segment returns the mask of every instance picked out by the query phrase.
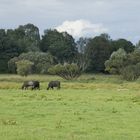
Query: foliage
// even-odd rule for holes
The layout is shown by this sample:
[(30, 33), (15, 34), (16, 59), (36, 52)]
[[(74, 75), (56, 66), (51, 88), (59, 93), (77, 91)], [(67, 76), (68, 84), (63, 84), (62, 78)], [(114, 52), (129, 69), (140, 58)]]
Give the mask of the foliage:
[(120, 74), (120, 70), (126, 65), (127, 55), (127, 54), (124, 50), (120, 48), (120, 49), (115, 52), (112, 53), (109, 59), (109, 61), (108, 59), (105, 63), (105, 70), (112, 74)]
[(20, 26), (16, 29), (7, 29), (9, 30), (0, 29), (0, 71), (1, 73), (8, 72), (8, 62), (11, 58), (16, 57), (18, 57), (21, 53), (31, 51), (39, 51), (39, 46), (40, 40), (39, 29), (35, 26), (32, 24), (26, 24), (28, 25)]
[(8, 72), (8, 66), (7, 64), (10, 59), (19, 55), (22, 51), (22, 50), (18, 45), (16, 41), (9, 37), (8, 38), (7, 32), (3, 29), (1, 29), (0, 32), (0, 72), (3, 73)]
[(47, 30), (43, 33), (45, 33), (42, 37), (42, 39), (40, 47), (43, 52), (49, 52), (54, 56), (56, 57), (58, 62), (72, 62), (73, 58), (76, 56), (77, 50), (76, 45), (72, 36), (71, 36), (67, 33), (66, 32), (60, 33), (56, 30)]
[[(0, 73), (16, 73), (16, 65), (15, 63), (19, 60), (23, 60), (25, 59), (34, 62), (34, 73), (47, 73), (48, 69), (53, 65), (61, 63), (75, 63), (79, 66), (82, 71), (87, 72), (105, 72), (105, 61), (108, 60), (111, 54), (121, 48), (125, 50), (127, 54), (127, 59), (125, 63), (128, 65), (136, 64), (140, 62), (140, 53), (139, 49), (140, 43), (137, 44), (136, 51), (134, 44), (129, 41), (125, 39), (112, 40), (110, 36), (105, 33), (100, 35), (93, 38), (85, 38), (81, 37), (76, 43), (74, 38), (66, 32), (58, 32), (57, 30), (53, 30), (49, 29), (44, 31), (44, 35), (40, 39), (39, 28), (31, 23), (25, 25), (21, 25), (14, 29), (0, 29)], [(115, 67), (107, 61), (106, 64), (107, 70), (111, 73), (119, 73), (116, 67)]]
[(120, 48), (124, 49), (127, 53), (133, 52), (135, 48), (135, 47), (132, 42), (129, 41), (125, 39), (119, 39), (117, 40), (111, 42), (113, 43), (111, 43), (113, 51), (116, 51)]
[(37, 27), (32, 24), (27, 24), (25, 25), (21, 25), (16, 29), (12, 31), (12, 30), (9, 31), (8, 29), (7, 34), (14, 39), (16, 39), (19, 46), (21, 46), (23, 49), (23, 46), (26, 52), (31, 51), (39, 51), (40, 36), (38, 27)]
[(33, 63), (31, 61), (27, 60), (21, 60), (17, 62), (16, 61), (17, 69), (17, 74), (21, 75), (22, 76), (26, 76), (30, 74), (31, 74), (32, 70)]
[(40, 36), (38, 27), (34, 26), (36, 25), (31, 24), (27, 24), (25, 25), (21, 25), (17, 28), (13, 30), (12, 29), (8, 29), (7, 32), (7, 36), (16, 42), (19, 48), (21, 48), (24, 50), (21, 52), (37, 51), (39, 51)]
[(9, 66), (9, 71), (14, 72), (14, 69), (16, 69), (16, 67), (15, 63), (20, 60), (28, 60), (34, 63), (33, 67), (34, 67), (33, 71), (31, 72), (43, 74), (47, 73), (49, 67), (50, 67), (55, 64), (55, 59), (50, 53), (36, 52), (27, 52), (29, 53), (24, 53), (19, 56), (18, 58), (14, 58), (12, 59), (8, 62)]
[(140, 70), (139, 72), (140, 68), (140, 63), (136, 64), (138, 65), (129, 65), (123, 68), (122, 67), (121, 74), (123, 78), (124, 79), (128, 81), (133, 81), (139, 78), (140, 74)]
[(94, 72), (92, 71), (103, 72), (105, 68), (104, 64), (105, 62), (105, 61), (109, 59), (111, 52), (111, 48), (110, 41), (103, 36), (98, 36), (90, 40), (88, 44), (87, 45), (85, 52), (86, 57), (87, 55), (88, 63), (87, 61), (88, 65), (87, 71)]
[(19, 60), (18, 57), (15, 57), (11, 59), (8, 61), (8, 70), (10, 73), (14, 73), (15, 75), (17, 67), (16, 66), (16, 62), (20, 61)]
[(34, 63), (34, 71), (35, 73), (39, 73), (44, 74), (42, 73), (47, 73), (49, 67), (50, 67), (55, 64), (55, 59), (50, 53), (36, 52), (30, 52), (22, 54), (19, 56), (19, 59), (23, 60), (24, 59), (31, 61)]
[(135, 64), (140, 63), (140, 50), (139, 49), (135, 49), (133, 52), (128, 54), (128, 61), (127, 59), (128, 62), (126, 63), (131, 64), (133, 65), (133, 64), (137, 65)]
[(81, 74), (81, 71), (77, 64), (71, 63), (73, 64), (64, 63), (66, 64), (61, 65), (63, 64), (58, 64), (48, 69), (48, 72), (51, 74), (57, 75), (63, 78), (63, 79), (70, 80), (78, 78)]
[(111, 57), (110, 58), (110, 59), (105, 62), (106, 70), (107, 71), (112, 74), (121, 74), (123, 78), (124, 79), (129, 81), (133, 81), (137, 79), (140, 75), (140, 50), (136, 49), (134, 52), (127, 54), (123, 49), (119, 49), (118, 51), (112, 53)]

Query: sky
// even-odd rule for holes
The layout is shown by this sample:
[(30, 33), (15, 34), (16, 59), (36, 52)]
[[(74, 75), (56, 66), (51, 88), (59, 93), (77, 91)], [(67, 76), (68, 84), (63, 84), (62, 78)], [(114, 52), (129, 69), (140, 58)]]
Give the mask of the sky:
[(0, 28), (8, 29), (9, 28), (16, 28), (20, 25), (25, 25), (23, 24), (31, 23), (35, 25), (40, 29), (41, 35), (45, 29), (56, 29), (61, 32), (66, 30), (70, 34), (74, 36), (76, 39), (82, 36), (85, 37), (93, 37), (102, 33), (108, 33), (111, 37), (113, 39), (125, 38), (131, 41), (135, 44), (140, 40), (140, 0), (0, 0)]

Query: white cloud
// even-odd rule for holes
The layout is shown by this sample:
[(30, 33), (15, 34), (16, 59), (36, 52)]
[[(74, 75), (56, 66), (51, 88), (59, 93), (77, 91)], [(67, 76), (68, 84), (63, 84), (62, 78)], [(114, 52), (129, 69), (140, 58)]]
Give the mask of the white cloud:
[(72, 35), (72, 36), (76, 37), (87, 36), (91, 36), (101, 33), (107, 32), (109, 30), (106, 28), (101, 24), (94, 24), (87, 20), (76, 20), (74, 21), (64, 21), (62, 24), (62, 25), (56, 27), (55, 30), (56, 28), (59, 32), (63, 32), (65, 31)]
[[(122, 38), (131, 39), (131, 41), (136, 42), (140, 39), (139, 37), (135, 38), (135, 36), (140, 36), (139, 24), (140, 26), (140, 20), (139, 16), (140, 10), (140, 0), (0, 0), (0, 28), (15, 28), (19, 25), (23, 25), (28, 23), (32, 23), (40, 28), (41, 32), (45, 29), (57, 27), (58, 29), (64, 31), (64, 29), (75, 36), (93, 36), (99, 33), (103, 32), (107, 32), (113, 39)], [(90, 21), (80, 20), (76, 19), (86, 19)], [(103, 23), (101, 24), (93, 24), (95, 23)], [(110, 29), (108, 32), (106, 28)], [(60, 26), (56, 27), (58, 24)], [(62, 22), (64, 23), (61, 25)]]

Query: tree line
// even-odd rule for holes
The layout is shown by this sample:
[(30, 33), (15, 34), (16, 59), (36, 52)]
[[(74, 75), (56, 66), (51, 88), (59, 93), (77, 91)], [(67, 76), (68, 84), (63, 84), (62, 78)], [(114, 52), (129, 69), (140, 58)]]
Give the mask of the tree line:
[[(44, 34), (41, 36), (39, 32), (39, 28), (32, 24), (28, 24), (24, 25), (20, 25), (17, 29), (0, 29), (0, 73), (17, 73), (23, 69), (27, 69), (27, 63), (28, 65), (28, 69), (26, 74), (31, 73), (45, 74), (52, 71), (54, 72), (53, 67), (60, 68), (60, 65), (65, 65), (66, 70), (66, 64), (69, 70), (72, 66), (73, 72), (74, 68), (80, 72), (76, 72), (79, 76), (81, 72), (91, 73), (95, 72), (99, 72), (115, 74), (120, 74), (127, 79), (136, 79), (139, 75), (138, 71), (140, 60), (140, 52), (139, 50), (140, 42), (135, 45), (128, 40), (124, 39), (113, 40), (109, 35), (105, 33), (95, 37), (87, 38), (82, 37), (75, 41), (73, 37), (66, 32), (61, 33), (54, 29), (50, 29), (44, 30)], [(127, 70), (129, 72), (129, 76), (125, 76)], [(132, 76), (130, 76), (130, 72)]]

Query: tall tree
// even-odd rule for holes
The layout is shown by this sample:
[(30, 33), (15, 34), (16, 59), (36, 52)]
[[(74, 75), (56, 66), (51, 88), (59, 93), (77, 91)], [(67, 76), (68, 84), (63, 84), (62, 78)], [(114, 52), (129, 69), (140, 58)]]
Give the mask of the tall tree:
[(80, 37), (78, 41), (76, 43), (76, 47), (78, 48), (78, 52), (84, 54), (85, 52), (86, 47), (88, 43), (90, 40), (90, 38), (86, 38)]
[(116, 51), (120, 48), (124, 49), (127, 53), (134, 51), (135, 47), (132, 42), (129, 41), (125, 39), (117, 39), (119, 40), (112, 41), (113, 52), (114, 51)]
[(72, 36), (65, 32), (61, 33), (56, 30), (45, 30), (44, 35), (42, 37), (41, 45), (40, 47), (43, 52), (49, 52), (54, 56), (57, 58), (58, 62), (63, 62), (61, 63), (66, 62), (73, 61), (73, 58), (76, 56), (77, 50), (75, 42)]
[(15, 33), (16, 37), (19, 41), (19, 44), (20, 42), (22, 46), (22, 44), (26, 47), (26, 51), (39, 51), (40, 36), (38, 27), (34, 26), (36, 25), (31, 24), (27, 24), (22, 26), (21, 24), (16, 30), (15, 28)]
[(3, 73), (9, 72), (8, 71), (8, 66), (7, 64), (9, 60), (13, 57), (18, 56), (22, 51), (22, 50), (18, 45), (16, 41), (16, 40), (13, 39), (8, 36), (5, 30), (1, 29), (0, 32), (0, 72)]
[(31, 51), (39, 51), (39, 46), (40, 40), (39, 29), (35, 26), (32, 24), (26, 24), (28, 25), (20, 26), (16, 29), (7, 29), (9, 30), (0, 29), (0, 71), (1, 73), (6, 72), (8, 72), (8, 62), (11, 58), (19, 56), (21, 53)]
[(103, 36), (98, 36), (94, 38), (90, 40), (90, 41), (87, 45), (86, 50), (85, 52), (88, 59), (88, 66), (87, 71), (89, 71), (94, 72), (92, 71), (103, 72), (105, 68), (104, 64), (105, 62), (105, 61), (109, 59), (111, 52), (111, 45), (110, 41)]

